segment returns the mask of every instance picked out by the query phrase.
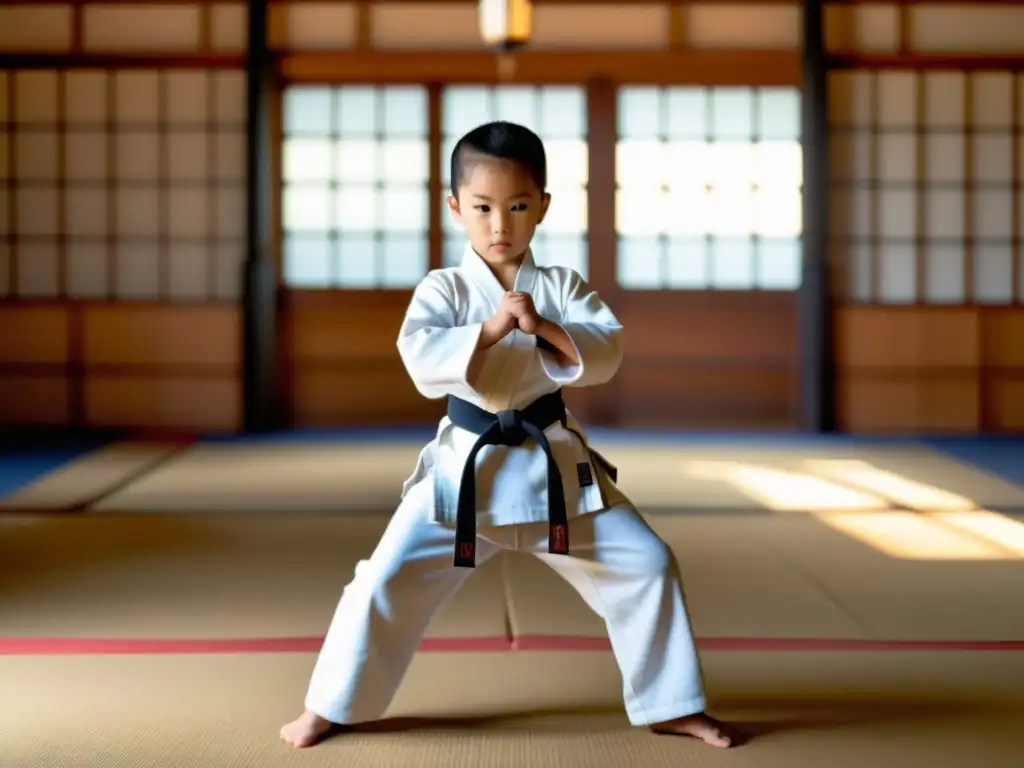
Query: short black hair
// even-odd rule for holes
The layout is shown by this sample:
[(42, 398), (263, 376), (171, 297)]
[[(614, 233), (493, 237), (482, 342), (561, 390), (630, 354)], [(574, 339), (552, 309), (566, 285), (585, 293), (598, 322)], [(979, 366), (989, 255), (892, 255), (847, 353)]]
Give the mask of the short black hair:
[(473, 154), (512, 161), (523, 167), (543, 194), (546, 189), (546, 156), (543, 142), (536, 133), (521, 125), (504, 121), (495, 121), (476, 127), (463, 136), (454, 147), (450, 161), (450, 179), (452, 195), (457, 197), (459, 189), (470, 168)]

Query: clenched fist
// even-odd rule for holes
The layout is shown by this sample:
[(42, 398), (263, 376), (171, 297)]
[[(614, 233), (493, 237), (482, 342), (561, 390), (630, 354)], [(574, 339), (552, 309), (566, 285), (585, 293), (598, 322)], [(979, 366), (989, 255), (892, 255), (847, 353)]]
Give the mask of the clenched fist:
[(527, 293), (510, 291), (505, 293), (497, 310), (491, 318), (484, 323), (484, 330), (480, 342), (480, 347), (484, 348), (494, 345), (512, 331), (517, 328), (530, 335), (535, 335), (544, 321), (537, 313), (531, 297)]
[(527, 293), (521, 292), (508, 292), (503, 302), (503, 306), (507, 300), (510, 310), (516, 318), (518, 328), (525, 333), (535, 335), (543, 320), (537, 312), (531, 296)]

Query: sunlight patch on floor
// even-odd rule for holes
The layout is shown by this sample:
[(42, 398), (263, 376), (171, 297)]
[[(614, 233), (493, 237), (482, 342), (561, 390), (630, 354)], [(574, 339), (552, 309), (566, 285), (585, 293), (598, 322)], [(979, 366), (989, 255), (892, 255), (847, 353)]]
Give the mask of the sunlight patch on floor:
[(1019, 555), (991, 540), (943, 524), (929, 515), (912, 512), (887, 511), (883, 512), (863, 512), (815, 513), (816, 519), (836, 530), (868, 545), (885, 554), (902, 559), (921, 560), (996, 560), (1019, 559)]
[(965, 497), (931, 485), (911, 480), (896, 473), (880, 469), (868, 462), (853, 460), (811, 460), (803, 463), (806, 468), (816, 474), (875, 493), (897, 504), (920, 510), (970, 510), (979, 508), (977, 503)]
[[(981, 509), (969, 498), (883, 470), (863, 461), (831, 460), (803, 462), (806, 468), (822, 475), (776, 469), (738, 462), (714, 461), (684, 461), (683, 472), (691, 477), (727, 482), (773, 511), (809, 513), (824, 524), (892, 557), (916, 560), (1003, 560), (1024, 558), (1024, 524), (992, 511)], [(911, 509), (894, 509), (894, 504)]]
[(1024, 558), (1024, 523), (993, 511), (981, 509), (953, 512), (946, 511), (928, 512), (929, 517), (950, 527), (968, 532), (980, 538), (996, 543), (1003, 548), (1019, 557)]
[(858, 510), (885, 509), (890, 506), (882, 499), (808, 474), (735, 462), (717, 461), (684, 461), (684, 472), (691, 477), (731, 483), (746, 495), (768, 508), (779, 512), (815, 512), (823, 509), (834, 510)]

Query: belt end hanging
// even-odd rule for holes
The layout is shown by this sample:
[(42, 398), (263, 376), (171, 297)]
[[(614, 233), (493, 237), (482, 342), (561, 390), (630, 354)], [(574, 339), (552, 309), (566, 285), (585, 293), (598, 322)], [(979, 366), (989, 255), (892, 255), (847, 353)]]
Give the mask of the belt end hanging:
[(464, 568), (475, 568), (475, 541), (457, 541), (455, 551), (454, 566)]

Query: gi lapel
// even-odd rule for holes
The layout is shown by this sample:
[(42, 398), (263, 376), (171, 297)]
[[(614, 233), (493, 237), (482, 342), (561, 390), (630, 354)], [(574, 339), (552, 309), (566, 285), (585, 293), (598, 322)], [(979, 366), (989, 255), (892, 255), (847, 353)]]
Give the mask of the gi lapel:
[(471, 245), (467, 245), (460, 268), (483, 295), (490, 306), (492, 312), (496, 311), (504, 295), (504, 290), (486, 263), (474, 250)]
[(533, 297), (535, 284), (537, 275), (537, 271), (532, 251), (529, 247), (525, 254), (513, 286), (513, 291), (526, 293)]
[[(493, 311), (497, 310), (505, 291), (484, 260), (473, 249), (471, 245), (467, 245), (461, 265), (461, 269), (485, 296)], [(532, 296), (536, 278), (537, 272), (532, 250), (528, 248), (525, 254), (513, 285), (515, 291), (528, 293)]]

